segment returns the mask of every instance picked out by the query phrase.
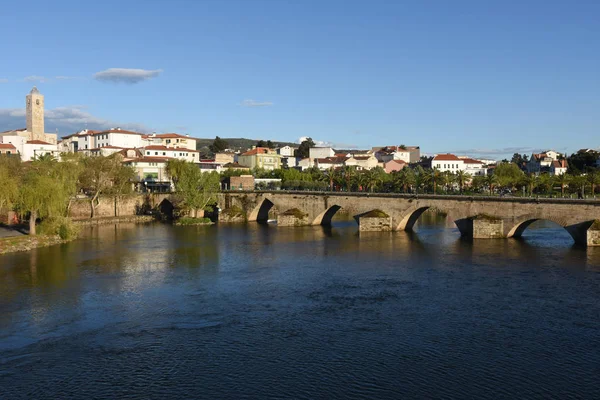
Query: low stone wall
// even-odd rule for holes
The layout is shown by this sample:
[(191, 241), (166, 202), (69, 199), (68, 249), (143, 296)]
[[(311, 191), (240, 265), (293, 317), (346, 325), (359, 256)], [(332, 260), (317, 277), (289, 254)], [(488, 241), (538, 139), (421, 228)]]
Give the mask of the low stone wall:
[[(96, 211), (95, 217), (97, 218), (127, 216), (132, 216), (137, 214), (146, 201), (145, 195), (133, 195), (118, 199), (106, 197), (101, 199)], [(91, 216), (91, 205), (89, 199), (77, 199), (71, 203), (70, 215), (73, 220), (78, 220), (89, 219)]]
[(277, 226), (301, 226), (310, 225), (310, 221), (308, 220), (307, 215), (301, 217), (293, 215), (280, 214), (277, 218)]
[(393, 231), (392, 221), (392, 217), (360, 217), (358, 221), (359, 225), (359, 231), (363, 232), (382, 231)]

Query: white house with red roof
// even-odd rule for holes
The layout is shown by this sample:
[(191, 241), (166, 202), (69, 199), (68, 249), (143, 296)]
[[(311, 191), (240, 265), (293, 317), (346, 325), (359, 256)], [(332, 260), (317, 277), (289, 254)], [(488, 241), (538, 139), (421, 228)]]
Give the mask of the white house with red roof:
[(143, 138), (148, 145), (155, 145), (180, 148), (185, 148), (191, 150), (196, 150), (196, 143), (197, 139), (193, 138), (188, 135), (183, 135), (175, 133), (165, 133), (161, 134), (154, 134), (144, 135)]
[(465, 170), (465, 165), (464, 160), (460, 158), (453, 154), (439, 154), (433, 157), (431, 164), (431, 169), (438, 169), (439, 171), (446, 172), (444, 171), (456, 172), (460, 170)]
[(17, 154), (17, 150), (15, 146), (14, 145), (10, 143), (4, 144), (5, 143), (0, 143), (0, 154), (7, 155), (13, 155)]

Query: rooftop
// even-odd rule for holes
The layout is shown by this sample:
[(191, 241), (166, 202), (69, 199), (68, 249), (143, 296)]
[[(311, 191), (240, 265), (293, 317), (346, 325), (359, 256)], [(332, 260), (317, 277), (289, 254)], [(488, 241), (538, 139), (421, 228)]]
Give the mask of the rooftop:
[(456, 156), (457, 155), (447, 153), (449, 154), (440, 154), (436, 155), (433, 159), (433, 161), (461, 161), (461, 159)]
[(16, 150), (15, 146), (13, 144), (7, 143), (0, 143), (0, 149), (5, 149)]
[(52, 143), (44, 142), (46, 141), (36, 140), (30, 140), (26, 142), (26, 144), (30, 144), (47, 145), (52, 145)]

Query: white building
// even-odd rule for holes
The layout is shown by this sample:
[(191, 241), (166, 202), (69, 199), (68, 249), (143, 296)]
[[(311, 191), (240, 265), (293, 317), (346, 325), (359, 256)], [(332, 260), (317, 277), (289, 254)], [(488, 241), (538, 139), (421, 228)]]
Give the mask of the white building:
[(309, 149), (309, 158), (314, 160), (316, 158), (323, 158), (332, 157), (336, 154), (335, 153), (334, 149), (330, 147), (313, 147)]
[(33, 160), (38, 157), (49, 154), (57, 158), (59, 157), (60, 153), (56, 144), (51, 143), (39, 140), (27, 140), (27, 137), (12, 135), (4, 135), (0, 137), (0, 143), (13, 146), (12, 154), (19, 154), (23, 162)]
[(553, 175), (561, 175), (566, 173), (568, 168), (568, 164), (566, 160), (562, 159), (563, 160), (554, 160), (551, 165), (550, 168), (550, 173)]
[(192, 150), (185, 148), (176, 148), (159, 145), (151, 145), (145, 146), (142, 150), (145, 157), (163, 157), (181, 159), (187, 161), (196, 163), (200, 162), (199, 156), (199, 152), (196, 150)]
[(182, 148), (186, 148), (190, 150), (196, 150), (196, 139), (191, 137), (188, 135), (182, 135), (175, 133), (166, 133), (162, 134), (156, 134), (144, 135), (143, 138), (149, 145), (160, 145), (170, 147)]
[(293, 157), (297, 148), (296, 148), (289, 146), (285, 146), (278, 149), (277, 150), (278, 154), (279, 154), (283, 157)]
[(456, 172), (459, 170), (465, 170), (465, 164), (463, 160), (453, 154), (440, 154), (435, 156), (432, 160), (432, 169), (438, 169), (439, 171), (446, 172), (444, 171)]
[(462, 158), (464, 166), (464, 171), (468, 173), (472, 176), (487, 176), (487, 168), (483, 162), (481, 161), (470, 158)]

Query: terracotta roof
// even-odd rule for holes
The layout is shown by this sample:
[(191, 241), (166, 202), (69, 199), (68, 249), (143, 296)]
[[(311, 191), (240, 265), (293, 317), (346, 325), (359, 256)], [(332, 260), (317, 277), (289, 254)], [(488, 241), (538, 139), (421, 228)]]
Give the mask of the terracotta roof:
[(436, 155), (433, 159), (433, 161), (462, 161), (456, 155), (450, 154), (438, 154), (440, 155)]
[(52, 145), (52, 143), (44, 142), (46, 141), (36, 140), (29, 140), (31, 141), (27, 141), (26, 144), (33, 144), (48, 145)]
[(361, 161), (365, 161), (371, 158), (370, 156), (354, 156), (353, 158), (356, 160)]
[(552, 166), (555, 168), (567, 168), (568, 166), (567, 161), (565, 160), (555, 160), (552, 162)]
[(186, 135), (181, 135), (178, 133), (161, 133), (157, 135), (154, 137), (158, 137), (162, 139), (186, 139), (195, 140), (197, 139)]
[(0, 149), (8, 149), (12, 150), (12, 149), (16, 150), (16, 148), (13, 144), (7, 143), (0, 143)]
[(317, 158), (314, 160), (318, 163), (324, 164), (337, 163), (342, 163), (344, 162), (346, 158), (344, 157), (328, 157), (324, 158)]
[(269, 150), (271, 149), (261, 147), (257, 147), (257, 148), (251, 150), (247, 152), (242, 154), (243, 156), (247, 156), (261, 154), (269, 154)]
[(197, 162), (201, 163), (213, 163), (216, 161), (213, 159), (202, 159)]
[(468, 158), (464, 158), (462, 159), (465, 164), (483, 164), (482, 162), (474, 159)]
[(393, 162), (399, 164), (406, 164), (406, 162), (402, 160), (391, 160), (388, 162)]

